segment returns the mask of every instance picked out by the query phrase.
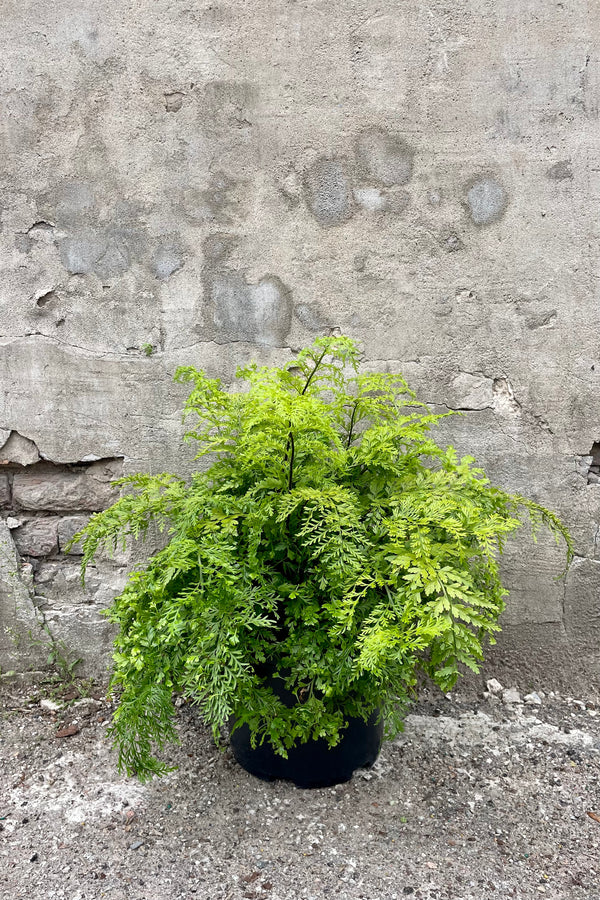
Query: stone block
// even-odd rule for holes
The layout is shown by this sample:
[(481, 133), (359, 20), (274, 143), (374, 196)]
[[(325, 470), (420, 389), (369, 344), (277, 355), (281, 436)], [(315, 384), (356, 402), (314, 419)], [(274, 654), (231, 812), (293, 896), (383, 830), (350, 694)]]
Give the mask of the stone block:
[(110, 481), (118, 475), (114, 464), (101, 461), (83, 469), (56, 470), (51, 467), (15, 474), (13, 485), (13, 496), (15, 504), (23, 509), (39, 511), (74, 511), (83, 510), (98, 511), (104, 509), (117, 499), (119, 493), (111, 487)]
[(86, 574), (85, 585), (82, 585), (79, 561), (69, 560), (42, 560), (37, 567), (34, 577), (35, 590), (40, 602), (40, 606), (45, 612), (49, 609), (61, 609), (69, 607), (84, 607), (90, 605), (105, 608), (110, 605), (114, 597), (123, 590), (127, 576), (125, 569), (108, 561), (100, 561), (89, 567)]
[(111, 605), (114, 598), (122, 592), (127, 580), (127, 572), (121, 567), (115, 566), (109, 561), (100, 560), (97, 564), (86, 573), (86, 589), (95, 605), (102, 609), (107, 609)]
[(89, 522), (89, 516), (70, 516), (61, 519), (58, 524), (58, 542), (60, 551), (69, 555), (77, 556), (83, 553), (82, 547), (80, 542), (67, 551), (65, 547), (75, 534), (79, 532)]
[(8, 528), (4, 522), (0, 521), (0, 669), (3, 671), (15, 669), (21, 673), (29, 669), (43, 668), (46, 664), (47, 654), (46, 644), (48, 639), (42, 628), (28, 587), (19, 567), (15, 546)]
[(57, 525), (58, 521), (56, 517), (47, 518), (33, 519), (26, 521), (12, 532), (15, 544), (20, 554), (25, 556), (42, 557), (58, 551)]
[(45, 612), (50, 609), (84, 605), (94, 602), (90, 591), (82, 586), (78, 562), (44, 560), (38, 566), (34, 575), (35, 589), (39, 599), (39, 605)]
[(58, 642), (67, 661), (76, 664), (74, 671), (77, 676), (84, 677), (92, 676), (102, 683), (107, 679), (111, 668), (111, 654), (113, 641), (118, 628), (106, 620), (95, 606), (80, 607), (66, 606), (60, 609), (49, 609), (45, 615), (48, 626), (54, 638)]
[(11, 497), (10, 490), (10, 486), (8, 477), (4, 474), (0, 474), (0, 506), (9, 506)]
[(446, 405), (451, 409), (472, 410), (481, 410), (493, 407), (494, 400), (493, 385), (493, 380), (482, 375), (475, 375), (465, 372), (460, 372), (452, 381), (448, 388), (448, 392), (445, 398)]

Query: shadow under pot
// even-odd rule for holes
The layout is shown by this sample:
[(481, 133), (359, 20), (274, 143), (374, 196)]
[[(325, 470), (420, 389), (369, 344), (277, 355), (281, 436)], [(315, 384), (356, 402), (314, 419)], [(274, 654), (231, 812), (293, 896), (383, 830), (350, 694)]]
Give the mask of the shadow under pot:
[(250, 731), (247, 725), (242, 725), (230, 734), (231, 749), (236, 760), (249, 773), (265, 781), (280, 779), (288, 780), (300, 788), (322, 788), (349, 781), (357, 768), (370, 767), (376, 760), (380, 751), (383, 735), (383, 722), (378, 720), (378, 714), (376, 710), (366, 722), (361, 718), (348, 718), (348, 726), (342, 733), (340, 742), (331, 749), (323, 738), (297, 745), (288, 751), (288, 758), (283, 758), (266, 742), (253, 749), (250, 742)]

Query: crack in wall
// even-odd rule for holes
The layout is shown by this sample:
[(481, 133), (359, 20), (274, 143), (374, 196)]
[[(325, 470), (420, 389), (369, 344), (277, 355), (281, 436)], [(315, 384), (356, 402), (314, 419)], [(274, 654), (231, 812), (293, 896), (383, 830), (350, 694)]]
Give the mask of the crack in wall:
[[(130, 352), (103, 350), (99, 350), (93, 346), (87, 347), (71, 343), (37, 331), (31, 331), (15, 337), (8, 338), (4, 340), (0, 339), (0, 346), (10, 346), (24, 340), (39, 338), (51, 344), (63, 346), (76, 351), (80, 351), (82, 355), (96, 360), (100, 360), (109, 358), (127, 360), (131, 359)], [(143, 352), (141, 348), (135, 348), (137, 352)]]

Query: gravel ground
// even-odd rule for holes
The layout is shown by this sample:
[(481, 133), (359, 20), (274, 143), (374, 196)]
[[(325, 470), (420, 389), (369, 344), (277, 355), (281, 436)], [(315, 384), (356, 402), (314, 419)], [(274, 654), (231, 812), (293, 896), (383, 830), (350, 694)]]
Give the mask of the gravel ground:
[(12, 687), (2, 697), (0, 824), (0, 896), (5, 900), (96, 900), (239, 900), (286, 900), (422, 898), (426, 900), (483, 900), (508, 897), (600, 900), (600, 717), (592, 701), (572, 701), (549, 694), (540, 705), (507, 702), (512, 695), (476, 698), (427, 694), (408, 718), (404, 733), (386, 745), (372, 770), (360, 770), (346, 786), (303, 792), (284, 782), (264, 783), (243, 772), (228, 753), (219, 752), (192, 709), (184, 704), (179, 711), (181, 745), (171, 753), (179, 771), (146, 785), (118, 776), (106, 733), (111, 707), (101, 696), (78, 699), (73, 689), (59, 700), (61, 708), (53, 711), (46, 695)]

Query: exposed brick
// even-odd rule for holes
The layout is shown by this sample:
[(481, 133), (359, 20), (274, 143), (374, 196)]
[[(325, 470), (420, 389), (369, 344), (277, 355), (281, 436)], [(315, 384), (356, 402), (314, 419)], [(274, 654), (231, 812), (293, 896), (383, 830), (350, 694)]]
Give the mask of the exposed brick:
[(58, 519), (53, 517), (29, 520), (11, 532), (16, 546), (21, 555), (41, 557), (51, 554), (58, 549), (57, 531)]
[(49, 609), (57, 610), (72, 607), (82, 608), (90, 604), (96, 604), (102, 608), (108, 607), (115, 596), (123, 590), (127, 576), (126, 571), (120, 568), (116, 569), (110, 564), (103, 563), (91, 567), (86, 575), (85, 586), (82, 586), (79, 560), (73, 559), (52, 560), (44, 559), (37, 565), (34, 578), (36, 595), (42, 598), (41, 608), (47, 613)]
[(118, 476), (119, 462), (101, 461), (91, 465), (85, 469), (58, 470), (49, 466), (38, 467), (22, 473), (15, 473), (13, 484), (13, 496), (15, 504), (23, 509), (39, 511), (67, 511), (85, 510), (96, 511), (104, 509), (117, 499), (118, 493), (110, 486), (110, 480)]
[(58, 526), (58, 536), (59, 548), (61, 552), (65, 552), (71, 555), (81, 555), (83, 551), (80, 543), (75, 545), (70, 550), (65, 551), (65, 546), (77, 532), (79, 532), (89, 521), (89, 516), (69, 516), (60, 520)]

